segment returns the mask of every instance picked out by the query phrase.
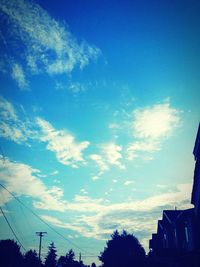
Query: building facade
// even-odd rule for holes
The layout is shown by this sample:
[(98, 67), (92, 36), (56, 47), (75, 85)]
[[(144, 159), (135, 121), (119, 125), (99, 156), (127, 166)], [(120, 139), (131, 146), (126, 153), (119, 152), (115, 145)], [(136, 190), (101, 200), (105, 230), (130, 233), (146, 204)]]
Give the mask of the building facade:
[(157, 229), (157, 233), (152, 234), (152, 238), (149, 242), (149, 247), (150, 251), (149, 255), (151, 264), (150, 266), (175, 267), (200, 267), (200, 123), (197, 134), (197, 135), (193, 152), (195, 161), (195, 165), (193, 182), (193, 186), (191, 198), (191, 202), (194, 206), (194, 208), (183, 210), (163, 210), (162, 220), (158, 220)]

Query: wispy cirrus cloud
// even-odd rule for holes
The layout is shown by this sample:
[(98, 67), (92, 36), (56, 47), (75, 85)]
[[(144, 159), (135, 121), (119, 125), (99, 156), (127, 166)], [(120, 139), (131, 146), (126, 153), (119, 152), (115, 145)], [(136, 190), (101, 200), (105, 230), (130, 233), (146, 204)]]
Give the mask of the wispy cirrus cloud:
[(11, 121), (9, 120), (16, 121), (17, 119), (17, 115), (15, 110), (12, 104), (8, 101), (2, 97), (0, 97), (0, 113), (2, 120), (4, 120)]
[[(0, 11), (2, 15), (2, 19), (6, 22), (8, 26), (6, 30), (1, 32), (1, 38), (4, 49), (4, 55), (9, 47), (10, 54), (6, 56), (9, 60), (11, 66), (13, 79), (17, 82), (18, 86), (22, 89), (26, 88), (28, 84), (25, 73), (32, 74), (37, 74), (44, 72), (50, 75), (68, 73), (72, 72), (75, 67), (82, 69), (92, 60), (96, 59), (100, 54), (100, 49), (87, 43), (86, 41), (78, 42), (71, 33), (65, 24), (57, 21), (53, 18), (40, 6), (32, 1), (16, 0), (9, 0), (11, 1), (2, 0), (0, 3)], [(16, 53), (16, 48), (20, 49), (20, 55)], [(15, 61), (13, 64), (13, 57)]]
[(56, 155), (57, 160), (61, 163), (65, 165), (68, 165), (74, 168), (77, 168), (79, 164), (85, 164), (86, 162), (83, 157), (83, 151), (89, 146), (89, 142), (87, 141), (79, 142), (79, 143), (76, 141), (74, 136), (65, 130), (56, 130), (50, 123), (45, 120), (40, 118), (36, 118), (36, 121), (42, 132), (39, 138), (42, 141), (47, 143), (47, 150), (54, 152)]
[(11, 140), (19, 144), (26, 142), (29, 137), (33, 134), (32, 130), (30, 128), (30, 124), (31, 124), (26, 118), (25, 121), (20, 120), (16, 111), (13, 105), (8, 101), (2, 97), (0, 95), (0, 137), (7, 138), (5, 139)]
[(25, 77), (24, 70), (23, 72), (22, 66), (16, 63), (15, 62), (12, 66), (12, 71), (11, 75), (12, 77), (16, 82), (21, 89), (27, 89), (28, 87), (28, 83)]
[(39, 117), (35, 118), (34, 117), (31, 123), (24, 115), (23, 119), (20, 119), (16, 110), (12, 104), (4, 98), (0, 97), (0, 137), (2, 137), (17, 143), (18, 144), (28, 144), (31, 140), (43, 142), (47, 143), (47, 150), (54, 152), (58, 161), (63, 164), (76, 168), (81, 164), (87, 163), (83, 157), (83, 152), (89, 145), (88, 141), (77, 142), (74, 136), (66, 130), (58, 130), (53, 127), (49, 122)]
[[(152, 154), (152, 153), (160, 150), (163, 141), (167, 139), (174, 131), (180, 124), (180, 111), (172, 107), (171, 106), (169, 100), (166, 100), (164, 103), (142, 108), (135, 109), (133, 112), (133, 117), (132, 126), (133, 136), (136, 140), (134, 142), (130, 143), (127, 149), (128, 159), (131, 160), (139, 156), (140, 153), (146, 152)], [(150, 156), (149, 159), (153, 159)]]

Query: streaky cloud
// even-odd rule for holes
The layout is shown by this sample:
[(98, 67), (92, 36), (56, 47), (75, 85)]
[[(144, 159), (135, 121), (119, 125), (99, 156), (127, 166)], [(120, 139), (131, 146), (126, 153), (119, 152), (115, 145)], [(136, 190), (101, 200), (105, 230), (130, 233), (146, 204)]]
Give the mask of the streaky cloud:
[[(78, 42), (69, 30), (66, 24), (57, 21), (49, 15), (47, 11), (37, 4), (31, 1), (17, 0), (9, 0), (11, 1), (2, 0), (0, 3), (0, 13), (2, 14), (2, 18), (7, 22), (8, 30), (0, 32), (3, 41), (1, 45), (5, 48), (3, 52), (5, 57), (9, 61), (10, 68), (6, 69), (7, 73), (12, 72), (12, 77), (18, 84), (19, 88), (24, 89), (28, 87), (28, 82), (26, 78), (26, 73), (35, 75), (41, 73), (46, 73), (50, 75), (68, 74), (72, 72), (76, 66), (82, 69), (91, 61), (96, 59), (101, 53), (100, 49), (92, 45), (89, 45), (86, 41)], [(9, 55), (5, 55), (6, 52), (9, 48)], [(20, 48), (20, 54), (16, 52)]]
[(56, 155), (57, 160), (62, 164), (71, 166), (73, 168), (78, 168), (79, 163), (83, 164), (87, 164), (83, 157), (83, 151), (88, 147), (90, 143), (87, 141), (85, 141), (78, 143), (73, 135), (65, 130), (56, 130), (49, 122), (45, 120), (40, 118), (36, 118), (36, 122), (40, 128), (41, 130), (41, 134), (39, 138), (42, 141), (47, 143), (47, 150), (54, 152)]

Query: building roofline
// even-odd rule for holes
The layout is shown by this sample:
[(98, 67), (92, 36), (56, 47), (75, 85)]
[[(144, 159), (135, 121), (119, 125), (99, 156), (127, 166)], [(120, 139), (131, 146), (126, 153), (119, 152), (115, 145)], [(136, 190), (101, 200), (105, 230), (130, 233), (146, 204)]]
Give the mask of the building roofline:
[(200, 152), (200, 122), (199, 124), (197, 133), (194, 147), (193, 152), (193, 153), (195, 160), (197, 159), (198, 155)]

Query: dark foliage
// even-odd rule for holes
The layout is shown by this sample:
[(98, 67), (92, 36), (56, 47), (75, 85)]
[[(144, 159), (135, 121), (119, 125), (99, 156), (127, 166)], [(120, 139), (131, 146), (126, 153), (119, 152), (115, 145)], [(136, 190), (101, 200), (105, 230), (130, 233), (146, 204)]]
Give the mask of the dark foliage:
[(22, 266), (27, 267), (40, 267), (42, 266), (37, 254), (35, 250), (29, 250), (24, 256), (24, 265)]
[(83, 264), (78, 262), (78, 261), (75, 260), (75, 254), (73, 250), (72, 249), (67, 252), (65, 257), (63, 256), (60, 257), (58, 261), (58, 267), (83, 267)]
[(56, 252), (57, 252), (53, 242), (52, 242), (49, 247), (49, 250), (45, 260), (45, 267), (56, 267), (57, 263), (57, 259), (56, 261), (57, 256)]
[(23, 263), (23, 257), (20, 251), (20, 246), (14, 241), (9, 239), (7, 240), (1, 240), (0, 243), (0, 266), (5, 267), (21, 267)]
[(66, 261), (65, 256), (60, 256), (58, 260), (57, 266), (60, 267), (64, 267), (66, 263)]
[(100, 261), (103, 263), (103, 267), (143, 267), (145, 263), (145, 251), (143, 247), (141, 245), (136, 237), (131, 234), (129, 234), (125, 231), (120, 235), (118, 231), (115, 231), (112, 235), (110, 240), (107, 241), (107, 245), (104, 249), (104, 250), (99, 257)]
[(67, 252), (65, 259), (66, 257), (66, 261), (68, 265), (72, 264), (74, 262), (75, 258), (75, 254), (73, 250), (71, 248), (68, 253)]

